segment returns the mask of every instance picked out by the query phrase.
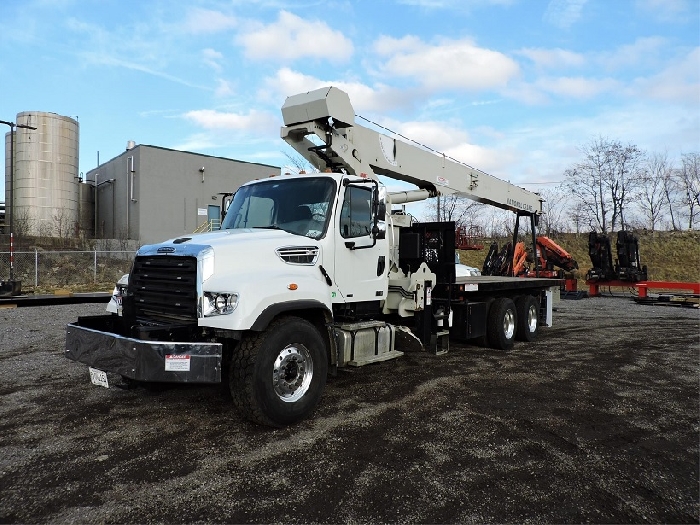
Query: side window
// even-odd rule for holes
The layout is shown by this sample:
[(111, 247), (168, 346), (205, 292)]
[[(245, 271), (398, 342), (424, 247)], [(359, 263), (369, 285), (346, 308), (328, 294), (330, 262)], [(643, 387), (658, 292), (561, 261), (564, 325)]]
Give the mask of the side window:
[(371, 200), (372, 194), (371, 189), (362, 187), (352, 186), (347, 186), (340, 216), (340, 233), (343, 238), (352, 238), (370, 235), (372, 230)]

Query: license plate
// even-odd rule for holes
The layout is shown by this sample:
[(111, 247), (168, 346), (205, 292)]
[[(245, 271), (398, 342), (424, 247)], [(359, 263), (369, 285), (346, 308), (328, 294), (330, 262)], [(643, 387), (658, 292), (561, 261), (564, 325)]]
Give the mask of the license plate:
[(104, 388), (109, 388), (107, 376), (105, 372), (100, 370), (89, 367), (90, 376), (92, 384), (99, 386), (106, 387)]

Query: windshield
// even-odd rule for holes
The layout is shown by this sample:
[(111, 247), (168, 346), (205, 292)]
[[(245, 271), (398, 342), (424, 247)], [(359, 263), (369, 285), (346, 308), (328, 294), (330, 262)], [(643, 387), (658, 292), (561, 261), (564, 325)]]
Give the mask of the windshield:
[(281, 229), (291, 233), (317, 239), (323, 238), (327, 227), (330, 206), (335, 190), (335, 182), (331, 179), (323, 177), (306, 177), (302, 178), (276, 178), (268, 181), (241, 187), (236, 193), (228, 209), (221, 229), (235, 229), (256, 228)]

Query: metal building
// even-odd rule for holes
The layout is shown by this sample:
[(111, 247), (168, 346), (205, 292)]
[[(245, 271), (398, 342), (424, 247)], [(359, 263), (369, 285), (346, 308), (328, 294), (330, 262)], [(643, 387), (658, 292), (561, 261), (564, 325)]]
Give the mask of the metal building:
[[(215, 222), (220, 218), (223, 192), (234, 192), (243, 182), (279, 174), (281, 168), (264, 164), (252, 163), (147, 145), (136, 145), (130, 141), (125, 152), (87, 172), (83, 186), (91, 195), (82, 195), (83, 206), (81, 227), (99, 239), (131, 240), (143, 244), (159, 242), (176, 236), (192, 233), (210, 220)], [(92, 201), (95, 208), (86, 210)]]
[[(14, 177), (10, 177), (10, 133), (5, 134), (5, 194), (8, 207), (14, 190), (13, 220), (16, 231), (29, 235), (68, 237), (75, 236), (79, 220), (79, 180), (78, 176), (79, 144), (79, 123), (74, 119), (49, 112), (28, 111), (17, 114), (16, 123), (38, 128), (34, 130), (19, 128), (15, 130), (14, 159)], [(14, 188), (9, 187), (12, 178)]]

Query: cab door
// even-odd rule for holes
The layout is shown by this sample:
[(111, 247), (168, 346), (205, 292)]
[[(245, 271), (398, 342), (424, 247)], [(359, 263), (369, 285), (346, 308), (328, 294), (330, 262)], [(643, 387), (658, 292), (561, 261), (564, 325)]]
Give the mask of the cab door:
[(334, 228), (335, 244), (335, 282), (343, 300), (349, 303), (369, 301), (382, 301), (386, 298), (388, 283), (386, 276), (388, 271), (388, 243), (383, 233), (373, 234), (377, 207), (374, 202), (378, 195), (376, 184), (350, 183), (344, 187), (344, 193), (338, 217)]

